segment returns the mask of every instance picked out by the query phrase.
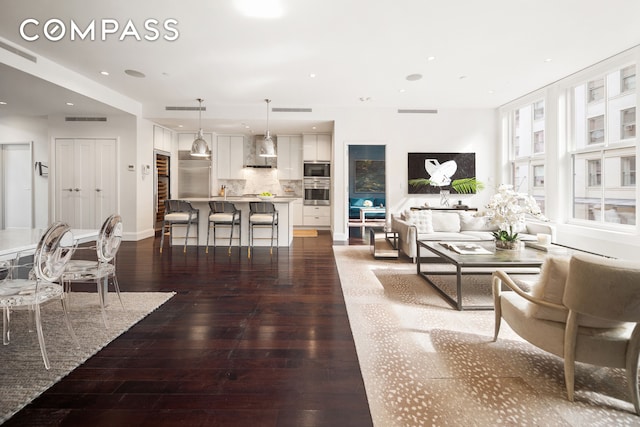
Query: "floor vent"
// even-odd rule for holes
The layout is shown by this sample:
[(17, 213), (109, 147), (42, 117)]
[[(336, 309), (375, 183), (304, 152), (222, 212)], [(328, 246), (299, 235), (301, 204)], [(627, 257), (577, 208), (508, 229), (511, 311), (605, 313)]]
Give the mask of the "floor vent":
[(15, 54), (24, 58), (32, 62), (37, 63), (37, 57), (21, 50), (14, 47), (1, 41), (0, 42), (0, 48), (1, 48)]
[(194, 107), (188, 106), (166, 106), (165, 109), (167, 111), (206, 111), (206, 106), (201, 107), (197, 106), (192, 106)]
[(104, 117), (65, 117), (65, 121), (70, 122), (106, 122), (108, 118)]
[(286, 112), (305, 113), (311, 113), (313, 109), (309, 108), (272, 108), (272, 112)]
[(435, 109), (399, 109), (396, 111), (400, 114), (437, 114), (439, 110)]

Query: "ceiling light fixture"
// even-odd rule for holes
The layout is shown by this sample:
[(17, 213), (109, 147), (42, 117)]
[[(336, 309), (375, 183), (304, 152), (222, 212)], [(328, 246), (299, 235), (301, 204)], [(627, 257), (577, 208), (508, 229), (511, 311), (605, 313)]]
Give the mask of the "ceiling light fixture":
[(202, 105), (203, 99), (199, 98), (196, 100), (200, 103), (199, 110), (199, 130), (196, 138), (192, 144), (190, 155), (196, 157), (208, 157), (210, 154), (209, 148), (206, 141), (204, 139), (203, 131), (201, 123), (201, 119)]
[(269, 126), (269, 105), (271, 101), (270, 99), (265, 99), (267, 106), (267, 127), (265, 136), (260, 145), (260, 150), (259, 155), (262, 157), (275, 157), (277, 156), (274, 142), (270, 135)]
[(109, 72), (107, 71), (100, 71), (100, 74), (104, 76), (109, 76)]

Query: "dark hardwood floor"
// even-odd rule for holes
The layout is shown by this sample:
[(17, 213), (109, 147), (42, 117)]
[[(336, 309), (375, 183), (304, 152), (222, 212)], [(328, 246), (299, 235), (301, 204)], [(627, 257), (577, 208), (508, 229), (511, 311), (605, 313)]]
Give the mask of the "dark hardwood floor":
[[(332, 250), (331, 237), (327, 231), (316, 238), (295, 238), (292, 248), (281, 248), (270, 256), (268, 248), (255, 248), (249, 261), (244, 247), (240, 256), (236, 247), (230, 257), (225, 248), (217, 248), (206, 255), (204, 249), (174, 247), (159, 255), (159, 238), (123, 243), (118, 256), (118, 275), (122, 292), (159, 291), (176, 291), (177, 295), (111, 343), (9, 420), (5, 425), (134, 426), (369, 426), (372, 422)], [(363, 243), (355, 239), (350, 244)]]

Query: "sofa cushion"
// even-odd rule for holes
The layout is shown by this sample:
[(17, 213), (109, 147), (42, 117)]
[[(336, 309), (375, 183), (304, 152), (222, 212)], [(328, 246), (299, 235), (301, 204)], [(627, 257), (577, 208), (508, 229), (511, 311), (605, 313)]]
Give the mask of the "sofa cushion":
[(410, 224), (416, 226), (418, 234), (427, 233), (433, 233), (434, 231), (432, 220), (432, 210), (411, 210), (409, 209), (405, 211), (405, 221)]
[(487, 240), (479, 237), (478, 236), (465, 233), (453, 232), (432, 232), (430, 233), (418, 233), (417, 240), (438, 241), (464, 241)]
[(432, 211), (432, 224), (434, 232), (449, 232), (453, 233), (460, 232), (460, 217), (457, 212), (453, 211), (445, 212)]
[[(569, 270), (570, 257), (550, 256), (545, 259), (542, 267), (540, 277), (538, 282), (533, 286), (532, 295), (537, 298), (556, 304), (563, 305), (562, 301), (565, 285)], [(568, 310), (562, 310), (540, 306), (535, 304), (530, 304), (530, 316), (540, 319), (556, 321), (557, 322), (566, 322)], [(595, 328), (615, 328), (625, 325), (625, 323), (607, 320), (584, 315), (580, 315), (578, 322), (580, 326)]]

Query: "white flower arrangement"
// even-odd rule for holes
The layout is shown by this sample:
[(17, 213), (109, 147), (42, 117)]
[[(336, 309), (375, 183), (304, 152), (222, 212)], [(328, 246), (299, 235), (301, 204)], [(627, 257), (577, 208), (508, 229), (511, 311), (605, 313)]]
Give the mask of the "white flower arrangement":
[(363, 202), (363, 206), (366, 207), (371, 207), (373, 206), (373, 202), (370, 200), (366, 200)]
[(518, 240), (518, 231), (514, 232), (514, 228), (518, 230), (518, 225), (524, 225), (526, 214), (529, 214), (541, 220), (548, 220), (542, 213), (536, 201), (532, 196), (514, 191), (512, 185), (506, 184), (501, 184), (496, 194), (492, 196), (489, 203), (486, 207), (485, 215), (489, 217), (492, 224), (498, 226), (499, 230), (493, 233), (494, 237), (498, 240), (510, 242), (514, 242)]

